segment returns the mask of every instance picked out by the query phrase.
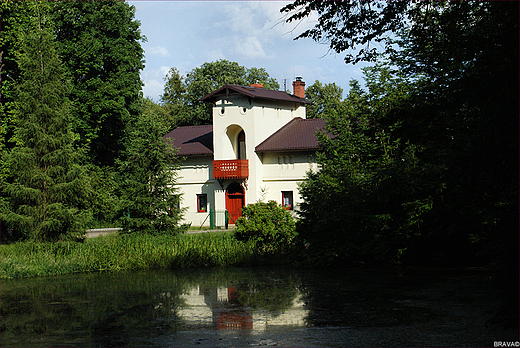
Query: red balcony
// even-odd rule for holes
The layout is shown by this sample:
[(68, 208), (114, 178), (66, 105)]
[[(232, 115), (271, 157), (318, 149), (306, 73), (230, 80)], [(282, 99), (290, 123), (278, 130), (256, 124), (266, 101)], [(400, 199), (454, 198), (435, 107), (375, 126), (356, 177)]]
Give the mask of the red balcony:
[(248, 160), (213, 160), (213, 177), (216, 179), (248, 179)]

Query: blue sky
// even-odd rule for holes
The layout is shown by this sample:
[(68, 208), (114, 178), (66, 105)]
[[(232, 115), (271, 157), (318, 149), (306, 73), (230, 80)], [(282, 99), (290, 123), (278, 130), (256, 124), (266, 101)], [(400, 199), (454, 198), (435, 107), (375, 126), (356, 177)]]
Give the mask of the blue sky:
[(308, 86), (318, 80), (323, 83), (335, 83), (344, 89), (344, 96), (348, 90), (348, 83), (353, 78), (362, 81), (361, 64), (348, 65), (343, 62), (344, 54), (330, 54), (327, 46), (308, 39), (292, 40), (302, 31), (313, 26), (316, 17), (312, 17), (298, 24), (283, 24), (283, 15), (279, 11), (288, 1), (144, 1), (127, 1), (136, 8), (135, 18), (141, 22), (141, 32), (147, 38), (147, 42), (142, 43), (146, 59), (145, 68), (140, 75), (144, 83), (144, 95), (158, 101), (163, 91), (164, 82), (163, 78), (171, 67), (176, 67), (183, 75), (204, 63), (224, 59), (237, 62), (246, 68), (257, 67), (266, 69), (270, 76), (276, 79), (283, 90), (284, 79), (287, 79), (287, 88), (292, 90), (292, 82), (295, 76), (301, 76)]

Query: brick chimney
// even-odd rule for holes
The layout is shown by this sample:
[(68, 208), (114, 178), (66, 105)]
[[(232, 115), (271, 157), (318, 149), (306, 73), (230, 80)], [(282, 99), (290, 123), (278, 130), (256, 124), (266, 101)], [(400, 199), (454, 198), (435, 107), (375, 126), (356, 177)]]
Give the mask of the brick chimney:
[(296, 77), (296, 79), (297, 80), (293, 81), (293, 95), (294, 95), (301, 98), (305, 98), (305, 82), (302, 81), (302, 77)]
[(257, 80), (256, 83), (252, 84), (250, 84), (250, 87), (261, 88), (263, 88), (263, 84), (260, 84)]

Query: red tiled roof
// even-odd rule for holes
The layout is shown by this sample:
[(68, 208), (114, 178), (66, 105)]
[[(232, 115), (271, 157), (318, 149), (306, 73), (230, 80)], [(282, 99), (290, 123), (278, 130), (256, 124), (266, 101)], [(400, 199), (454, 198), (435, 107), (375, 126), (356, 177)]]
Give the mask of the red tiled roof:
[(296, 117), (273, 134), (261, 143), (255, 147), (255, 152), (297, 151), (310, 151), (319, 149), (319, 142), (316, 133), (324, 128), (325, 124), (325, 119), (303, 119), (299, 117)]
[(185, 126), (176, 128), (167, 134), (163, 136), (163, 138), (173, 144), (174, 148), (179, 148), (178, 156), (185, 156), (208, 155), (213, 155), (213, 125), (203, 125), (201, 126)]
[(255, 99), (262, 99), (282, 101), (304, 104), (311, 104), (311, 102), (307, 100), (288, 93), (284, 91), (266, 89), (258, 87), (251, 87), (229, 84), (227, 84), (222, 87), (214, 91), (199, 99), (199, 101), (210, 102), (214, 102), (227, 96), (242, 95)]

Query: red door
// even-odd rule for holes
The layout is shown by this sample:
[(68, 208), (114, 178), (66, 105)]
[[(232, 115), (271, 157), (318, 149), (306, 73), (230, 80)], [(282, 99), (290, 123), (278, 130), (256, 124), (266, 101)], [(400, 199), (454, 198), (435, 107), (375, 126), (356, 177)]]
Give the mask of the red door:
[(235, 224), (236, 220), (242, 215), (242, 208), (245, 204), (245, 197), (244, 192), (240, 184), (233, 182), (228, 187), (226, 191), (226, 208), (228, 212), (229, 218), (229, 224)]

